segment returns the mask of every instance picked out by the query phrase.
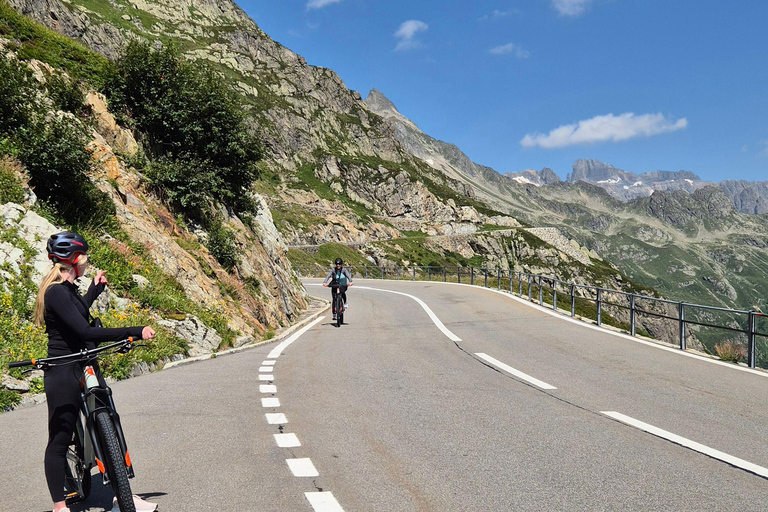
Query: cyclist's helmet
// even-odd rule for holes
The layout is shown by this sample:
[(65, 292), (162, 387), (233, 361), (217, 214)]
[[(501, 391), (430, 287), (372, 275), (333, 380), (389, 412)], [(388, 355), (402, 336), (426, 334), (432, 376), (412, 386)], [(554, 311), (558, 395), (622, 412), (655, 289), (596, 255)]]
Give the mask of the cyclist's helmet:
[(65, 231), (51, 236), (47, 243), (48, 258), (55, 263), (60, 262), (74, 267), (77, 259), (80, 254), (85, 254), (88, 250), (88, 244), (81, 235), (74, 233)]
[(343, 260), (340, 258), (336, 258), (335, 261), (335, 265), (343, 265)]

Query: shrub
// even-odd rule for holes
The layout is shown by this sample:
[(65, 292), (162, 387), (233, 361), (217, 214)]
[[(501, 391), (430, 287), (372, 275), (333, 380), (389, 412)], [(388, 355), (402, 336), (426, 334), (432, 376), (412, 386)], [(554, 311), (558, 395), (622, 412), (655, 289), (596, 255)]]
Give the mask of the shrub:
[(245, 116), (233, 90), (206, 64), (189, 62), (182, 57), (177, 47), (170, 45), (155, 51), (148, 43), (131, 41), (116, 64), (115, 72), (106, 90), (113, 108), (144, 134), (146, 150), (156, 161), (151, 167), (150, 179), (158, 192), (166, 193), (171, 205), (192, 217), (202, 219), (211, 210), (205, 206), (206, 199), (245, 211), (252, 209), (253, 205), (245, 192), (259, 175), (256, 165), (261, 156), (259, 145), (245, 123)]
[(746, 355), (746, 348), (740, 343), (733, 341), (724, 341), (719, 343), (715, 344), (715, 352), (722, 361), (728, 362), (737, 363), (745, 359)]
[(21, 175), (22, 168), (19, 162), (9, 157), (2, 157), (0, 160), (0, 205), (9, 202), (22, 203), (26, 196), (23, 181)]

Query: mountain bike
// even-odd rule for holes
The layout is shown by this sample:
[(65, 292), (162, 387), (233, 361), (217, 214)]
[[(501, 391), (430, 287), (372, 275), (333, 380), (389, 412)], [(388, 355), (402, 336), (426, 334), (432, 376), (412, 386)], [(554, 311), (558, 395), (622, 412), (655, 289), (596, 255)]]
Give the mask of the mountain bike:
[(82, 375), (80, 382), (80, 415), (66, 456), (67, 462), (65, 469), (65, 498), (68, 503), (76, 503), (87, 498), (91, 490), (91, 470), (95, 465), (102, 474), (103, 484), (112, 486), (120, 508), (121, 512), (135, 512), (133, 497), (128, 479), (134, 477), (134, 471), (110, 388), (101, 384), (94, 368), (95, 361), (104, 355), (115, 353), (126, 354), (140, 345), (134, 344), (133, 338), (108, 344), (101, 347), (64, 356), (29, 360), (9, 363), (9, 368), (28, 367), (44, 370), (60, 366), (72, 365), (75, 372)]
[[(339, 327), (343, 324), (344, 309), (344, 303), (341, 291), (338, 291), (335, 296), (333, 307), (336, 313), (336, 326)], [(342, 285), (336, 284), (328, 284), (328, 287), (333, 288), (341, 288)]]

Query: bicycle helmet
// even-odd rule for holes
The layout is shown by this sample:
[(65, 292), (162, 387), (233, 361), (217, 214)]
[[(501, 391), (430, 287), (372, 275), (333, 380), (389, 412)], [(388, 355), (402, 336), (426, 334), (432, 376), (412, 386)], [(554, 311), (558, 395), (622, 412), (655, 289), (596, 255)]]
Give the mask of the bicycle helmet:
[(343, 265), (343, 260), (340, 258), (336, 258), (334, 263), (336, 264), (334, 265)]
[(80, 235), (75, 233), (65, 231), (51, 236), (47, 243), (48, 258), (55, 263), (60, 262), (72, 266), (76, 266), (76, 261), (79, 255), (87, 253), (88, 249), (88, 245), (84, 238)]

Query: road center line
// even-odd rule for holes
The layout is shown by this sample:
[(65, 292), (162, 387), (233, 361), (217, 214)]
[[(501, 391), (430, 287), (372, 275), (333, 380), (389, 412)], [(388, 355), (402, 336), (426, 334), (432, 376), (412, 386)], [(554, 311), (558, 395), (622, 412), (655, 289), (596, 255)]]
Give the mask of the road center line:
[(558, 388), (528, 375), (505, 364), (484, 353), (476, 353), (475, 355), (496, 367), (544, 390), (554, 390)]
[[(353, 285), (355, 289), (363, 289), (383, 292), (401, 295), (412, 299), (418, 303), (422, 307), (439, 330), (447, 337), (454, 342), (463, 341), (448, 329), (431, 309), (419, 298), (413, 295), (401, 292), (391, 290), (374, 288), (372, 287)], [(319, 284), (311, 283), (308, 285), (317, 286), (322, 286)]]
[(672, 433), (661, 429), (614, 411), (601, 411), (601, 414), (605, 415), (626, 424), (644, 431), (653, 435), (667, 440), (703, 454), (731, 465), (763, 477), (768, 479), (768, 469), (741, 459)]
[(323, 491), (325, 492), (305, 492), (305, 496), (310, 503), (315, 512), (344, 512), (342, 508), (331, 492)]
[(325, 316), (321, 316), (298, 331), (277, 346), (266, 356), (270, 359), (275, 359), (281, 355), (282, 351), (307, 331), (315, 325), (323, 320), (324, 320)]
[(295, 459), (287, 459), (286, 461), (294, 476), (299, 477), (317, 477), (319, 474), (312, 462), (310, 458), (297, 458)]

